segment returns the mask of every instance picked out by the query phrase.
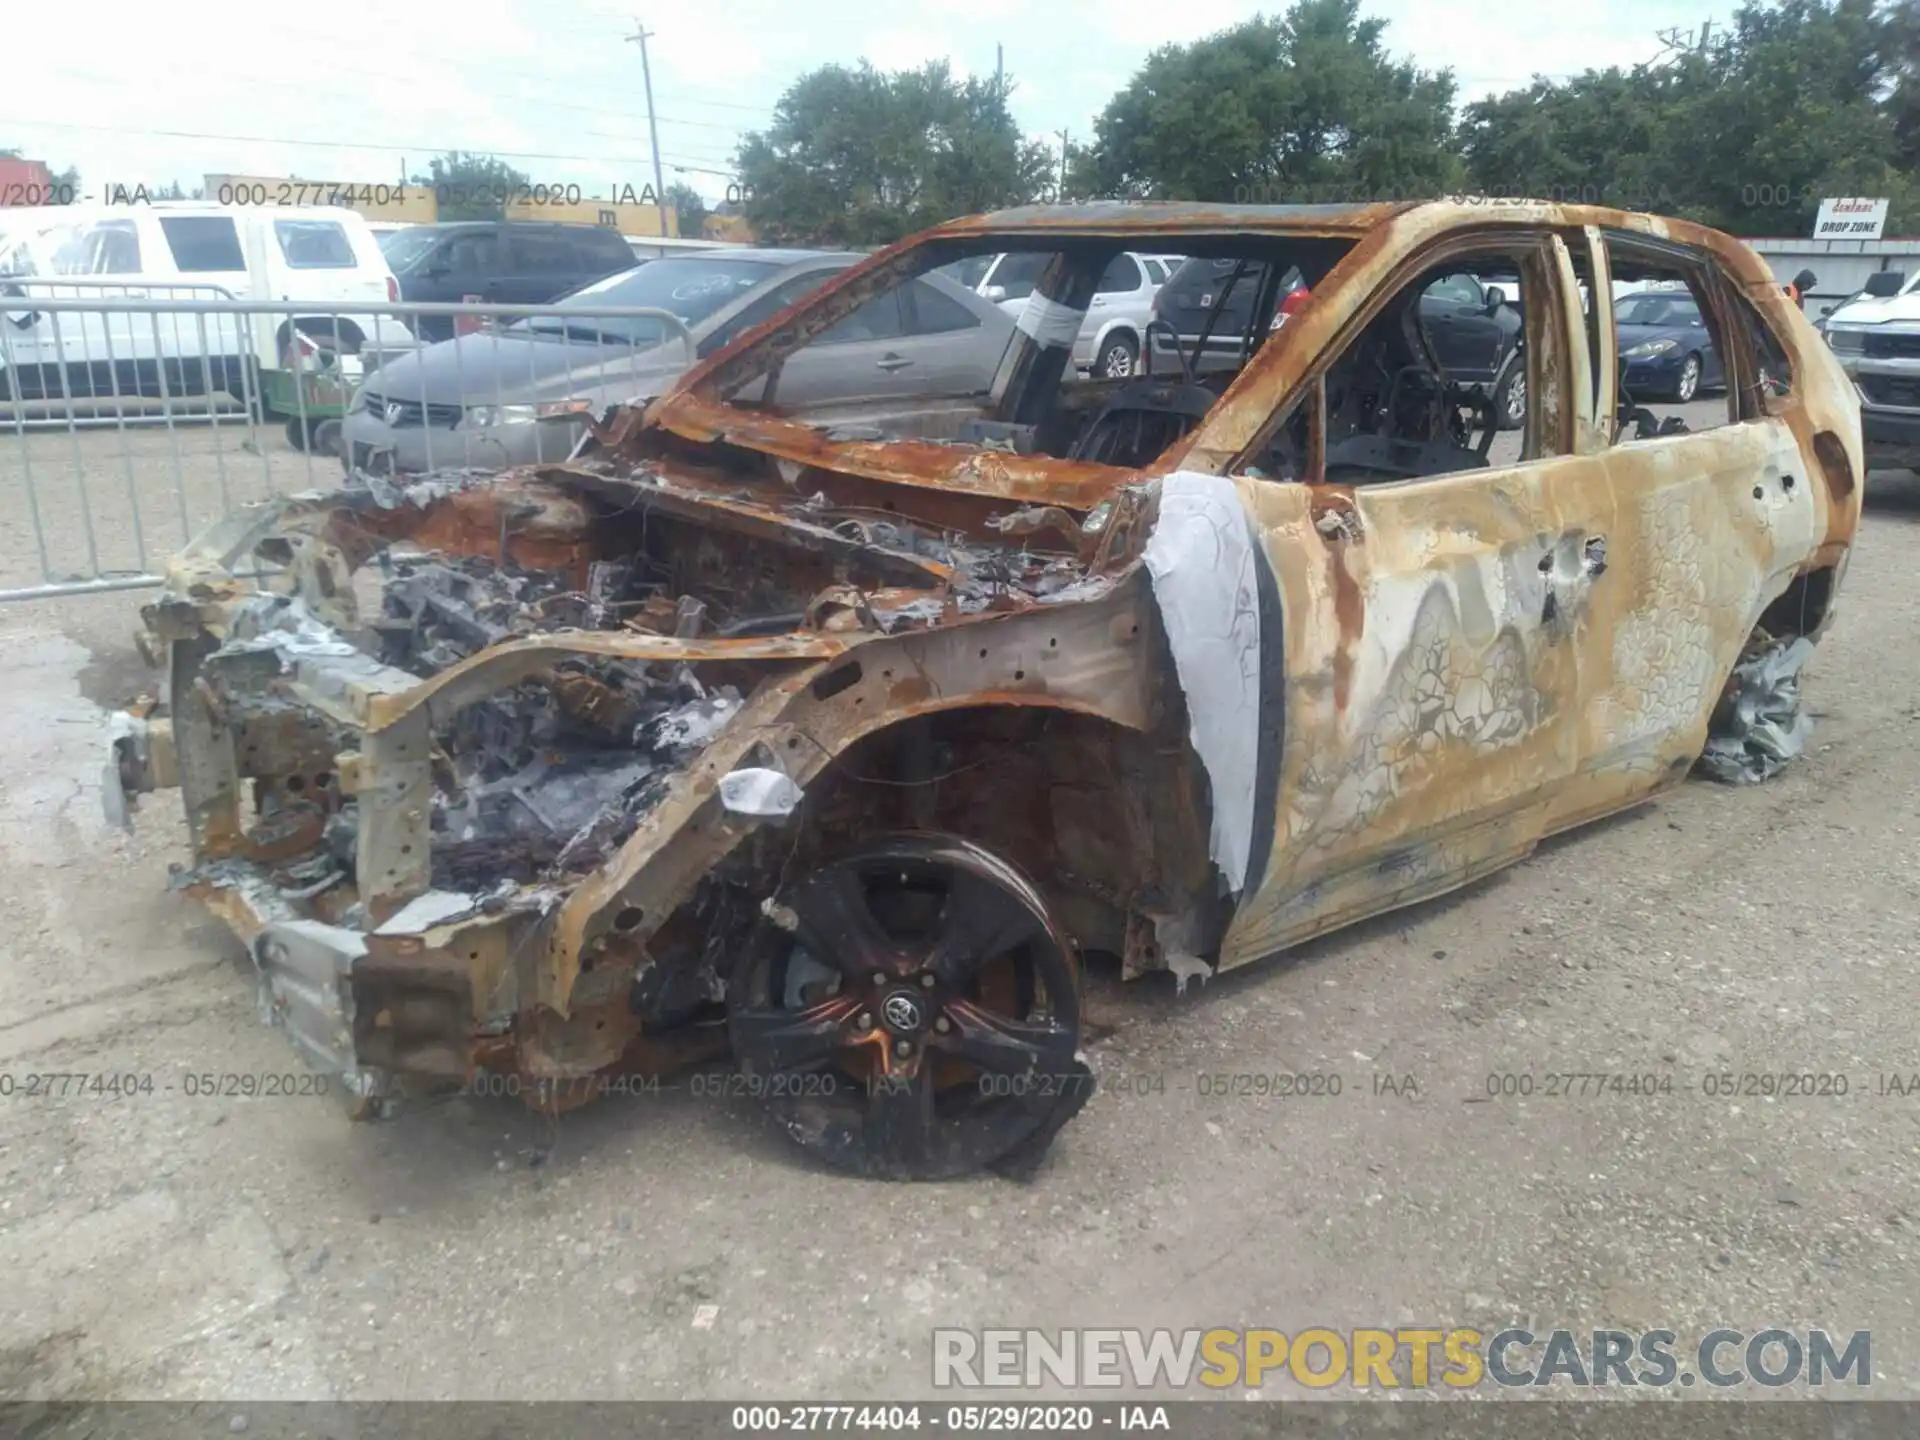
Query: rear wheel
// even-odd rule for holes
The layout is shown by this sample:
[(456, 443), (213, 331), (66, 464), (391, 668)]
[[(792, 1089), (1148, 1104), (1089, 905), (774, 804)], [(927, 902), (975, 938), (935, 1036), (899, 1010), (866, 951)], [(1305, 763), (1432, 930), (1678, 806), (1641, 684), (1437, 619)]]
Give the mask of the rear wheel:
[(1684, 361), (1675, 388), (1675, 399), (1680, 403), (1687, 403), (1695, 398), (1699, 390), (1702, 371), (1702, 364), (1699, 354), (1689, 354)]
[(1091, 1094), (1092, 1073), (1077, 1056), (1081, 1023), (1072, 950), (1035, 887), (1009, 863), (970, 842), (947, 836), (908, 834), (878, 840), (818, 870), (780, 893), (739, 960), (729, 987), (729, 1031), (746, 1084), (791, 1138), (836, 1167), (880, 1179), (931, 1180), (1031, 1163)]
[(1129, 334), (1117, 333), (1104, 340), (1095, 361), (1093, 372), (1096, 377), (1111, 379), (1128, 378), (1135, 374), (1138, 364), (1138, 346)]
[(1525, 425), (1527, 400), (1525, 366), (1517, 357), (1509, 366), (1495, 388), (1494, 407), (1497, 425), (1500, 430), (1508, 431), (1520, 429)]

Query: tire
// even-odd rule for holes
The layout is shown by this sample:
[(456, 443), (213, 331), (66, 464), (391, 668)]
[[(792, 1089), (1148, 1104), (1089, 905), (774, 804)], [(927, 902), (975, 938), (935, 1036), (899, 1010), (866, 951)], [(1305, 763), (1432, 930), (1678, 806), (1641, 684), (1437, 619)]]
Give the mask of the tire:
[[(743, 1076), (783, 1132), (833, 1167), (880, 1180), (941, 1180), (989, 1169), (1029, 1174), (1052, 1138), (1090, 1096), (1094, 1077), (1078, 1053), (1080, 1030), (1077, 957), (1035, 886), (1008, 862), (955, 836), (903, 834), (880, 837), (786, 886), (735, 960), (727, 995), (729, 1036)], [(937, 920), (929, 909), (869, 908), (871, 895), (891, 890), (924, 898), (945, 891)]]
[(1690, 353), (1685, 360), (1675, 387), (1674, 400), (1678, 403), (1689, 403), (1698, 395), (1703, 367), (1699, 353)]
[(1510, 361), (1495, 388), (1493, 400), (1497, 429), (1501, 431), (1517, 430), (1524, 427), (1526, 416), (1526, 372), (1524, 363), (1516, 356)]
[(1094, 378), (1109, 379), (1130, 378), (1139, 372), (1139, 350), (1137, 342), (1127, 333), (1117, 331), (1103, 342), (1094, 362), (1093, 372)]

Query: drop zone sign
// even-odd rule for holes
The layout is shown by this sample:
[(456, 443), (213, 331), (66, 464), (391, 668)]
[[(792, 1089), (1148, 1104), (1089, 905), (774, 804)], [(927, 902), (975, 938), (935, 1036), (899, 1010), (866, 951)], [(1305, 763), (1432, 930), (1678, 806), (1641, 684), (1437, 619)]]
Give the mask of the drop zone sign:
[(1889, 200), (1885, 198), (1825, 198), (1820, 203), (1813, 238), (1875, 240), (1880, 238), (1888, 215)]

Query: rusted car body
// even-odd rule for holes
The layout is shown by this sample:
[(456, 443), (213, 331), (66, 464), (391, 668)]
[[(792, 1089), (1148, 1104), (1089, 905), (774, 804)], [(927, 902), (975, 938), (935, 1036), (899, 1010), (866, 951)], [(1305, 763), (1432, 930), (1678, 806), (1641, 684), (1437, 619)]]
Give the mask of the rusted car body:
[[(1676, 785), (1714, 741), (1735, 754), (1781, 718), (1741, 699), (1742, 676), (1791, 677), (1827, 623), (1858, 520), (1864, 475), (1857, 399), (1825, 347), (1748, 248), (1714, 231), (1643, 215), (1536, 203), (1337, 207), (1080, 206), (961, 219), (891, 248), (709, 359), (645, 411), (614, 410), (571, 460), (496, 475), (366, 483), (229, 522), (180, 557), (144, 621), (167, 681), (159, 713), (119, 721), (115, 770), (129, 791), (180, 785), (194, 854), (178, 880), (247, 940), (273, 1018), (371, 1104), (404, 1089), (506, 1074), (549, 1107), (593, 1097), (625, 1075), (731, 1051), (781, 1126), (831, 1162), (872, 1176), (929, 1177), (1030, 1162), (1088, 1095), (1077, 991), (1083, 956), (1200, 977), (1486, 876), (1560, 832)], [(1055, 253), (988, 395), (925, 395), (798, 415), (777, 402), (785, 357), (909, 278), (966, 256), (1026, 247)], [(1304, 273), (1312, 301), (1269, 334), (1270, 292), (1236, 373), (1079, 381), (1066, 361), (1095, 282), (1113, 253), (1138, 249), (1277, 260), (1263, 274)], [(1703, 432), (1627, 422), (1608, 307), (1583, 301), (1650, 267), (1685, 277), (1712, 318), (1729, 376), (1728, 424)], [(1435, 370), (1406, 300), (1430, 274), (1503, 266), (1522, 284), (1529, 408), (1520, 462), (1494, 465), (1470, 436), (1493, 419)]]

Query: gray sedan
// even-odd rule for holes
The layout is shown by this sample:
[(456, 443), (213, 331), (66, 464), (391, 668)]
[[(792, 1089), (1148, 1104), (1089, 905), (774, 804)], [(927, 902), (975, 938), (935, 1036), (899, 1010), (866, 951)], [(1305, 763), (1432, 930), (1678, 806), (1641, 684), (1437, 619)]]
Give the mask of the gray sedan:
[[(688, 345), (678, 330), (653, 317), (596, 318), (596, 309), (649, 307), (668, 311), (686, 324), (695, 354), (703, 358), (811, 292), (862, 257), (855, 253), (744, 249), (656, 260), (598, 282), (555, 302), (554, 312), (442, 342), (384, 366), (356, 394), (344, 423), (342, 458), (346, 467), (385, 473), (466, 467), (489, 469), (568, 457), (585, 431), (585, 417), (664, 393), (690, 365)], [(937, 273), (873, 299), (795, 356), (785, 368), (778, 392), (783, 403), (872, 400), (939, 390), (987, 389), (1013, 335), (1013, 323), (995, 306)]]

